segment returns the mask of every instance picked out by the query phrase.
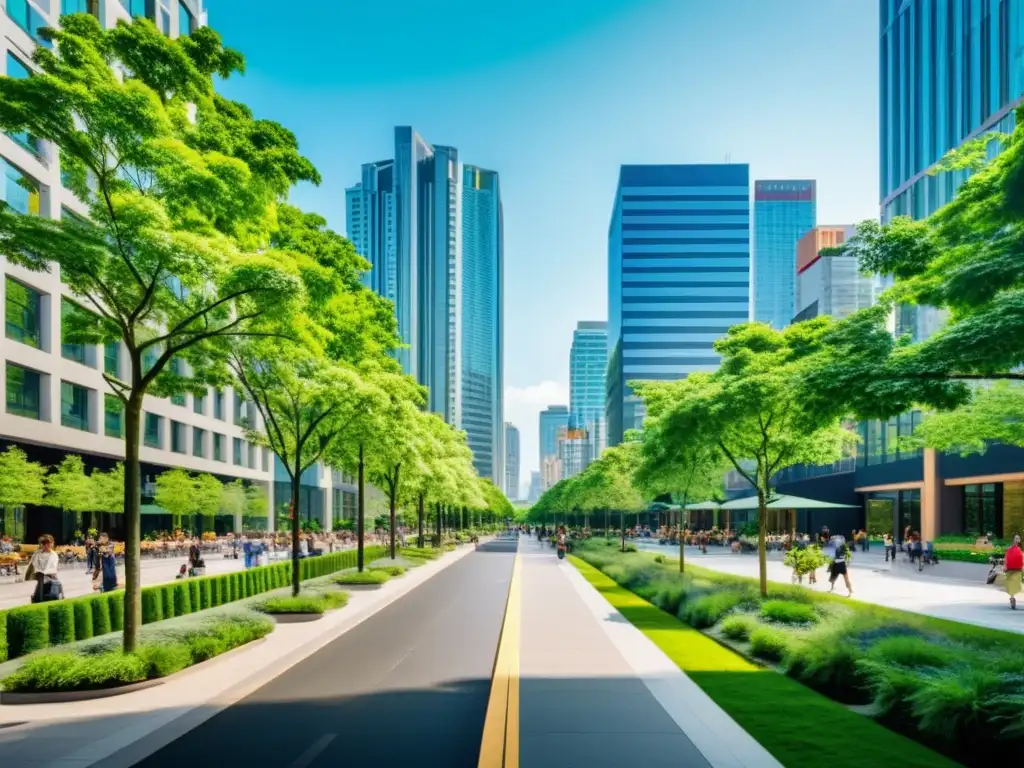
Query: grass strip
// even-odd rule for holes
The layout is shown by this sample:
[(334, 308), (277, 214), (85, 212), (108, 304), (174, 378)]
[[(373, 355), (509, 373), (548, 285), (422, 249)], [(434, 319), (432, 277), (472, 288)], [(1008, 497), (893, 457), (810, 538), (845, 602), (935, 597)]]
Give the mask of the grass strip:
[(591, 585), (619, 612), (650, 639), (720, 707), (787, 768), (820, 768), (823, 764), (835, 768), (860, 768), (867, 765), (886, 765), (895, 760), (903, 768), (951, 768), (958, 764), (931, 750), (880, 725), (785, 676), (756, 665), (622, 587), (600, 571), (573, 555), (570, 560)]

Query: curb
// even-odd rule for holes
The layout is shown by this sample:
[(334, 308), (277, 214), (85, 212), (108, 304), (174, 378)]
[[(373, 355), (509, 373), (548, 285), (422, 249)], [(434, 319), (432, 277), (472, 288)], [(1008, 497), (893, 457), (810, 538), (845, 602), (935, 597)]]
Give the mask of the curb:
[(324, 618), (325, 613), (267, 613), (262, 615), (272, 619), (277, 624), (287, 624), (306, 623), (316, 621)]
[(0, 691), (0, 704), (7, 705), (24, 705), (77, 702), (108, 698), (147, 689), (161, 685), (169, 678), (156, 678), (125, 685), (99, 689), (72, 691), (38, 692), (34, 693), (5, 692)]

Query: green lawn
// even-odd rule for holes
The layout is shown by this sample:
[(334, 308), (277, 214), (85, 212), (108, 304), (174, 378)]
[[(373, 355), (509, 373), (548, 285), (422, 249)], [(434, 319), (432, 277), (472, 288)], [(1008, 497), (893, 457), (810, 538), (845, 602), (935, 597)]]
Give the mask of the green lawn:
[(846, 768), (892, 764), (905, 768), (950, 768), (958, 764), (892, 731), (785, 676), (750, 663), (744, 658), (620, 586), (600, 571), (572, 555), (570, 560), (586, 579), (626, 618), (647, 636), (716, 703), (787, 768)]

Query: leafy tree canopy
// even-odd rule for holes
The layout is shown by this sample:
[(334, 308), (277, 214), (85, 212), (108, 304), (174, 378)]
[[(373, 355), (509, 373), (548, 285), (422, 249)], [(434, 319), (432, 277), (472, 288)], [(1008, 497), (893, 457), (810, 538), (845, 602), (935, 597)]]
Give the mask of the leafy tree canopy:
[(0, 507), (17, 507), (31, 504), (35, 505), (42, 504), (45, 497), (46, 486), (44, 480), (48, 469), (39, 463), (29, 461), (25, 452), (12, 444), (0, 456)]

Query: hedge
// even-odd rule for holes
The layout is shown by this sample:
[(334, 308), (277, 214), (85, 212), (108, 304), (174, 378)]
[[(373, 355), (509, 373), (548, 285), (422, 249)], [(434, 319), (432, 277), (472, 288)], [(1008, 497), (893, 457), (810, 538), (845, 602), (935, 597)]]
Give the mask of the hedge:
[[(123, 590), (19, 607), (0, 613), (0, 663), (42, 649), (87, 639), (123, 629)], [(252, 568), (239, 572), (194, 578), (142, 588), (142, 621), (147, 624), (200, 611), (288, 586), (291, 582), (291, 561)], [(357, 550), (347, 551), (305, 558), (300, 561), (300, 578), (304, 581), (357, 566)], [(366, 563), (385, 555), (384, 547), (365, 548)]]

